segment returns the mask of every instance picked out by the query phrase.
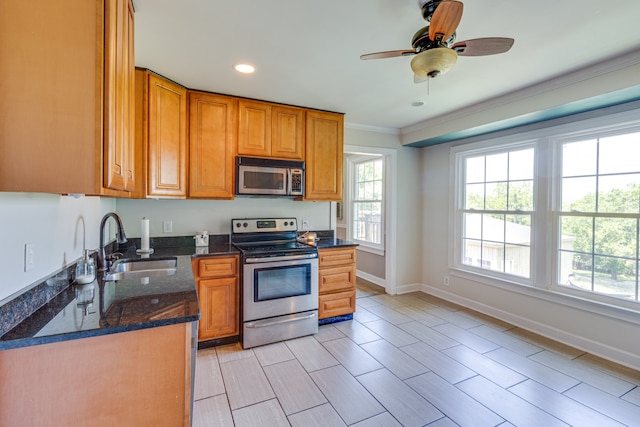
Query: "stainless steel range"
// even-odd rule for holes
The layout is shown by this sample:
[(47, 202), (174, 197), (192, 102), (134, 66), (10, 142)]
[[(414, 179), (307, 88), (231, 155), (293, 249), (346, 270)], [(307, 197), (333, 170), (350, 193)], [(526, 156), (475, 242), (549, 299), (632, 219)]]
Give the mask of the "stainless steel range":
[(248, 348), (311, 334), (318, 333), (318, 256), (316, 248), (297, 242), (297, 220), (293, 218), (232, 219), (231, 243), (242, 253), (242, 281), (243, 323), (242, 344), (244, 348)]

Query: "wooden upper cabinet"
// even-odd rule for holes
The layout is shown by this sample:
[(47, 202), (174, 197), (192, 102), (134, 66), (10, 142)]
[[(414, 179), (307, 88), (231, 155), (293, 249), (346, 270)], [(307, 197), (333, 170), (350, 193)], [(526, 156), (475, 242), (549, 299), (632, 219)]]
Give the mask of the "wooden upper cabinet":
[(0, 103), (0, 146), (0, 191), (59, 193), (78, 193), (127, 197), (134, 176), (132, 139), (133, 47), (133, 10), (129, 0), (63, 0), (57, 1), (35, 0), (30, 2), (16, 1), (3, 2), (0, 17), (0, 72), (2, 77)]
[(233, 199), (234, 195), (235, 170), (236, 134), (238, 122), (238, 100), (232, 97), (200, 92), (189, 92), (189, 141), (190, 151), (189, 180), (189, 197), (196, 198)]
[(147, 173), (149, 185), (146, 196), (152, 197), (157, 196), (186, 197), (187, 190), (187, 92), (185, 88), (150, 74), (149, 83), (149, 139)]
[(238, 104), (239, 116), (238, 145), (237, 154), (250, 156), (282, 158), (287, 159), (304, 160), (304, 109), (285, 106), (264, 102), (241, 99)]
[(135, 161), (134, 128), (134, 92), (135, 86), (134, 63), (134, 15), (133, 8), (129, 0), (105, 0), (105, 73), (104, 144), (103, 148), (104, 174), (104, 186), (111, 189), (133, 191), (135, 187), (134, 168)]
[(306, 168), (306, 183), (304, 200), (323, 201), (342, 201), (343, 177), (343, 143), (344, 121), (342, 114), (307, 110), (306, 117), (306, 154), (305, 158)]
[(180, 86), (148, 71), (136, 70), (136, 84), (143, 86), (135, 91), (137, 95), (136, 101), (138, 110), (136, 116), (138, 129), (136, 133), (141, 140), (138, 144), (142, 149), (141, 156), (146, 160), (141, 166), (146, 173), (146, 187), (138, 186), (139, 191), (134, 194), (139, 197), (160, 198), (186, 198), (187, 192), (187, 167), (188, 163), (187, 142), (187, 90)]

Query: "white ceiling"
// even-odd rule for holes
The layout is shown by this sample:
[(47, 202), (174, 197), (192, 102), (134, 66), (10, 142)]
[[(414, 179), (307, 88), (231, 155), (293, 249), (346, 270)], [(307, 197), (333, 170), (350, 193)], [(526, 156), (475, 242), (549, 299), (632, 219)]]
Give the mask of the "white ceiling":
[[(148, 68), (189, 88), (345, 113), (345, 121), (349, 124), (399, 130), (530, 86), (640, 48), (640, 0), (621, 0), (610, 2), (599, 0), (465, 0), (462, 20), (457, 31), (457, 40), (496, 36), (515, 38), (515, 44), (509, 52), (500, 55), (481, 57), (460, 57), (452, 71), (426, 83), (414, 85), (408, 57), (363, 61), (358, 56), (371, 52), (411, 48), (411, 39), (415, 31), (425, 25), (415, 0), (134, 0), (136, 65)], [(257, 70), (253, 76), (239, 75), (231, 66), (240, 62), (253, 63)], [(416, 100), (425, 101), (422, 107), (410, 106)]]

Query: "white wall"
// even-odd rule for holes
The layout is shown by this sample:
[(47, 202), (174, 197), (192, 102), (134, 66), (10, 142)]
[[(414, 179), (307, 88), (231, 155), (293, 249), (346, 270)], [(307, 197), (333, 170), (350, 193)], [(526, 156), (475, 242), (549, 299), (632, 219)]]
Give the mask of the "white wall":
[[(284, 198), (250, 198), (240, 197), (234, 200), (151, 200), (117, 199), (117, 213), (121, 218), (127, 235), (133, 237), (140, 237), (141, 231), (140, 221), (144, 216), (150, 219), (150, 237), (193, 236), (195, 232), (207, 230), (211, 234), (231, 234), (231, 219), (237, 218), (262, 217), (294, 217), (298, 219), (298, 228), (302, 230), (302, 220), (307, 218), (311, 229), (320, 230), (330, 229), (330, 202), (302, 202)], [(162, 226), (163, 221), (172, 221), (173, 233), (164, 233)]]
[(638, 323), (624, 320), (625, 316), (612, 317), (598, 313), (585, 305), (560, 303), (545, 291), (519, 292), (515, 289), (505, 289), (451, 275), (449, 287), (443, 285), (443, 276), (451, 274), (448, 269), (448, 254), (450, 246), (448, 231), (449, 217), (449, 150), (452, 144), (444, 144), (421, 149), (423, 192), (423, 233), (422, 276), (426, 291), (505, 320), (514, 324), (607, 358), (635, 368), (640, 369), (640, 340), (635, 339), (638, 335)]
[[(77, 199), (67, 196), (33, 193), (0, 193), (0, 270), (2, 274), (0, 281), (0, 304), (13, 295), (77, 260), (81, 255), (84, 247), (94, 249), (99, 246), (99, 223), (104, 214), (115, 209), (115, 200), (95, 197), (82, 197)], [(34, 243), (34, 267), (28, 272), (24, 272), (24, 257), (25, 243)]]
[[(345, 145), (356, 145), (360, 146), (397, 149), (397, 180), (394, 191), (397, 198), (396, 227), (396, 284), (396, 288), (408, 287), (421, 283), (421, 267), (419, 262), (422, 252), (422, 243), (420, 238), (422, 231), (422, 205), (420, 199), (421, 190), (420, 171), (420, 149), (401, 146), (399, 135), (372, 130), (350, 127), (346, 124), (344, 136)], [(389, 271), (384, 272), (388, 277)]]

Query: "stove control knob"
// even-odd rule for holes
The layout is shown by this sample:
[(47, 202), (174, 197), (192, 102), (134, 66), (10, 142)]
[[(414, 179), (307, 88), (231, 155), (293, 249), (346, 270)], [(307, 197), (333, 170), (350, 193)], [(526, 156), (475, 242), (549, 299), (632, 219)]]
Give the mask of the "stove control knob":
[(243, 223), (243, 227), (246, 228), (248, 227), (248, 223), (244, 222), (246, 223)]
[(286, 221), (285, 220), (284, 225), (285, 227), (289, 225), (290, 224)]
[(236, 223), (236, 227), (241, 227), (241, 223)]

